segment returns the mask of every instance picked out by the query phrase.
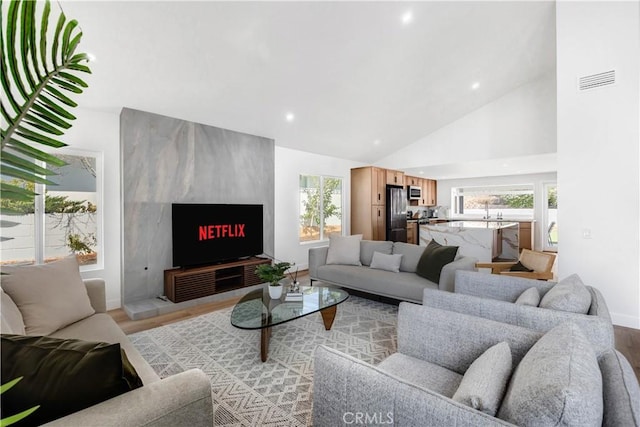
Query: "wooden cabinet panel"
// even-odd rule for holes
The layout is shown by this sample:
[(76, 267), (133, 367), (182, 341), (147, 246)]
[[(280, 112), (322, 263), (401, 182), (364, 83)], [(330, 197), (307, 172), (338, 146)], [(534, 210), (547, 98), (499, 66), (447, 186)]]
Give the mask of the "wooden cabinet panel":
[(428, 192), (427, 205), (430, 206), (436, 206), (437, 204), (437, 181), (435, 180), (428, 180), (428, 187), (429, 191)]
[(372, 168), (372, 185), (374, 186), (372, 192), (372, 198), (371, 205), (385, 205), (386, 199), (386, 172), (384, 169), (376, 168)]
[(395, 185), (404, 186), (404, 172), (391, 170), (386, 170), (386, 184), (391, 185)]
[(416, 177), (412, 176), (405, 176), (405, 186), (421, 186), (421, 178)]
[(417, 222), (412, 222), (407, 224), (407, 243), (412, 244), (418, 244), (417, 239), (418, 230), (418, 226)]
[(425, 206), (429, 205), (428, 204), (429, 198), (428, 194), (429, 192), (429, 181), (431, 180), (425, 179), (421, 179), (420, 182), (422, 190), (422, 199), (420, 205)]
[[(372, 236), (371, 240), (386, 240), (386, 229), (385, 225), (386, 221), (386, 212), (384, 206), (372, 206), (372, 222), (371, 220), (372, 227)], [(357, 234), (356, 232), (352, 234)]]
[(519, 250), (526, 249), (534, 250), (535, 223), (532, 220), (527, 222), (519, 222)]

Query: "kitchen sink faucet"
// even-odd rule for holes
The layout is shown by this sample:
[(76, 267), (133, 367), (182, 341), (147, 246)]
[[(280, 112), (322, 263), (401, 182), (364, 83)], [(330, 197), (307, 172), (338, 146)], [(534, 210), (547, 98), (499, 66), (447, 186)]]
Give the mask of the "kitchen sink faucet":
[(482, 218), (484, 219), (490, 219), (489, 211), (489, 207), (488, 202), (485, 202), (485, 209), (486, 213), (485, 217)]

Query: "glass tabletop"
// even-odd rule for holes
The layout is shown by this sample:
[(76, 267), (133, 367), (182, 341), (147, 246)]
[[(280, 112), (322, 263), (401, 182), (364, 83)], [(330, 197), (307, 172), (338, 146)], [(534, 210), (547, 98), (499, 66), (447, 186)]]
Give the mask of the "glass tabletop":
[(268, 292), (268, 285), (264, 284), (263, 289), (257, 289), (243, 296), (233, 309), (231, 316), (231, 325), (243, 329), (260, 329), (276, 325), (314, 313), (341, 303), (349, 297), (348, 293), (342, 289), (323, 286), (300, 286), (303, 297), (301, 301), (285, 301), (286, 293), (285, 291), (280, 299), (271, 299)]

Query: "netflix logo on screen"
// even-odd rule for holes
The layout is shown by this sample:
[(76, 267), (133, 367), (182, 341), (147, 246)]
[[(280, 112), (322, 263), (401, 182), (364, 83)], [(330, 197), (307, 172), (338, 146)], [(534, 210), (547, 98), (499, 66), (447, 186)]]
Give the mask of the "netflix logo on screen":
[(217, 238), (245, 238), (245, 233), (244, 231), (246, 224), (217, 224), (215, 225), (207, 225), (199, 226), (198, 230), (199, 240), (205, 240)]
[(172, 233), (173, 265), (183, 267), (211, 264), (263, 254), (263, 205), (215, 204), (172, 204)]

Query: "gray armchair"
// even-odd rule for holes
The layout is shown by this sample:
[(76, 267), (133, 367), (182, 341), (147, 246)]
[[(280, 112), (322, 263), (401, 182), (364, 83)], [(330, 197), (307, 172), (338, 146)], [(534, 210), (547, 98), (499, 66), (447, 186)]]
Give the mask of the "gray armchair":
[(480, 317), (541, 332), (545, 332), (562, 323), (572, 321), (579, 325), (598, 353), (614, 347), (614, 333), (610, 315), (602, 294), (596, 288), (586, 286), (591, 296), (591, 305), (587, 314), (580, 314), (531, 306), (514, 304), (520, 293), (534, 286), (543, 297), (556, 283), (529, 279), (466, 271), (456, 271), (454, 293), (425, 289), (423, 295), (423, 305)]
[[(459, 403), (452, 399), (467, 369), (486, 349), (505, 340), (510, 346), (513, 364), (512, 383), (520, 363), (535, 343), (541, 340), (542, 334), (528, 329), (476, 317), (403, 302), (399, 306), (398, 321), (398, 351), (376, 367), (324, 346), (318, 346), (315, 352), (313, 394), (313, 425), (317, 427), (359, 424), (386, 424), (398, 426), (441, 426), (446, 425), (467, 426), (510, 426), (514, 424)], [(586, 412), (592, 411), (582, 399), (587, 394), (599, 402), (602, 425), (638, 426), (640, 418), (640, 388), (631, 367), (623, 356), (612, 349), (600, 355), (598, 364), (588, 342), (583, 336), (582, 349), (568, 350), (581, 355), (585, 347), (591, 354), (593, 375), (575, 375), (576, 366), (563, 366), (554, 370), (533, 370), (533, 377), (556, 381), (556, 371), (575, 373), (563, 376), (579, 383), (577, 393), (572, 395), (574, 411), (566, 410), (564, 404), (557, 405), (562, 416), (584, 417)], [(530, 405), (531, 398), (524, 403), (532, 408), (517, 416), (533, 417), (534, 423), (546, 423), (539, 401)], [(519, 390), (510, 383), (502, 400), (517, 398)], [(566, 389), (547, 387), (543, 390), (554, 389), (563, 397)], [(568, 365), (576, 363), (574, 358), (561, 356)], [(568, 324), (556, 329), (567, 328), (580, 331), (575, 325)], [(564, 340), (557, 340), (563, 353), (566, 347)], [(591, 387), (590, 380), (596, 381), (600, 387)], [(557, 424), (562, 424), (567, 419), (560, 419)]]

